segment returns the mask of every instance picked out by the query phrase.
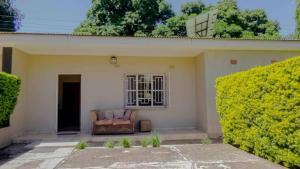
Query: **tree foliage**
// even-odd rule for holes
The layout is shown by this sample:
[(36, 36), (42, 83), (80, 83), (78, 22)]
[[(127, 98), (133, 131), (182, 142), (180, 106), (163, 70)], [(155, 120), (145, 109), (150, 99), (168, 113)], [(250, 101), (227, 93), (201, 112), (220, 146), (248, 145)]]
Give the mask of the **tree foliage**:
[(186, 3), (181, 6), (181, 12), (184, 14), (190, 15), (193, 14), (201, 14), (205, 9), (205, 4), (200, 0), (196, 0), (198, 1), (194, 1), (188, 2)]
[(81, 23), (80, 26), (75, 29), (75, 33), (83, 34), (96, 35), (127, 35), (144, 34), (148, 34), (155, 28), (158, 23), (165, 23), (165, 20), (175, 15), (171, 8), (171, 5), (164, 0), (93, 0), (91, 9), (88, 12), (86, 20)]
[(210, 5), (206, 6), (201, 0), (190, 2), (182, 5), (181, 10), (181, 14), (168, 19), (164, 25), (159, 25), (153, 33), (155, 35), (165, 36), (170, 34), (174, 36), (186, 36), (186, 29), (185, 24), (186, 20), (191, 18), (197, 15), (202, 14), (212, 9), (218, 9), (218, 15), (216, 23), (214, 25), (214, 37), (233, 38), (251, 38), (255, 37), (268, 38), (275, 38), (279, 37), (279, 26), (277, 22), (272, 21), (268, 20), (267, 16), (265, 11), (261, 9), (255, 10), (247, 10), (243, 11), (239, 9), (236, 0), (221, 0), (215, 5)]
[(216, 5), (205, 5), (202, 0), (191, 1), (181, 5), (181, 13), (175, 15), (171, 8), (171, 5), (164, 0), (93, 0), (92, 6), (87, 15), (87, 19), (81, 23), (79, 27), (75, 29), (75, 33), (93, 35), (111, 35), (122, 36), (126, 35), (143, 36), (187, 36), (186, 25), (186, 21), (191, 18), (204, 13), (212, 9), (218, 9), (219, 12), (216, 23), (214, 25), (214, 37), (233, 38), (251, 38), (255, 37), (268, 38), (274, 38), (279, 37), (279, 26), (277, 22), (271, 21), (268, 19), (265, 11), (261, 9), (255, 10), (246, 10), (244, 11), (239, 9), (236, 0), (220, 0)]
[(0, 0), (0, 31), (10, 32), (14, 32), (18, 30), (20, 26), (21, 19), (21, 15), (17, 9), (12, 5), (12, 1), (10, 0)]
[(171, 18), (167, 19), (165, 24), (162, 24), (156, 27), (154, 31), (152, 33), (153, 36), (186, 36), (187, 32), (186, 31), (186, 26), (185, 24), (187, 19), (190, 18), (188, 15), (178, 15)]
[(214, 26), (214, 37), (223, 37), (228, 38), (232, 37), (237, 38), (250, 38), (254, 37), (269, 38), (274, 38), (279, 37), (279, 24), (273, 21), (269, 21), (265, 11), (261, 9), (253, 10), (247, 10), (243, 11), (238, 8), (236, 0), (220, 0), (217, 6), (218, 10), (218, 14), (217, 21)]
[(168, 19), (167, 19), (165, 23), (161, 25), (158, 25), (152, 33), (153, 36), (185, 36), (187, 35), (186, 26), (186, 21), (191, 18), (196, 16), (204, 12), (209, 8), (205, 6), (205, 4), (200, 0), (196, 0), (198, 1), (193, 1), (182, 4), (181, 9), (181, 14), (172, 17)]

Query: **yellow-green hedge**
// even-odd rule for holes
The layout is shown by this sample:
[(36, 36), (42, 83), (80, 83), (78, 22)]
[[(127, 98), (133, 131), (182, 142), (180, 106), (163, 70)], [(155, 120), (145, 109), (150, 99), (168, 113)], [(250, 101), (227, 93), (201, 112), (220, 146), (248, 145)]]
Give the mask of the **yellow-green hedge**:
[(300, 57), (296, 57), (267, 66), (254, 68), (247, 71), (237, 73), (216, 79), (217, 99), (217, 111), (220, 113), (222, 130), (224, 135), (224, 142), (237, 146), (244, 150), (252, 153), (264, 158), (291, 168), (296, 168), (300, 167)]
[(21, 81), (20, 80), (18, 77), (6, 73), (0, 72), (0, 129), (1, 127), (5, 127), (7, 126), (9, 122), (9, 118), (14, 109), (15, 106), (17, 102), (17, 98), (19, 94)]

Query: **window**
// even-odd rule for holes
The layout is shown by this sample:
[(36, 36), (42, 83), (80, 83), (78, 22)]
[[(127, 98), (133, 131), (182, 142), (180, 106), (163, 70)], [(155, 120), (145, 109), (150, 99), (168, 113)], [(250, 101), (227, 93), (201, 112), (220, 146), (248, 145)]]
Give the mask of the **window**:
[(126, 92), (125, 94), (126, 98), (125, 99), (125, 103), (126, 107), (166, 107), (167, 105), (167, 82), (166, 75), (164, 74), (127, 74), (125, 77), (125, 88)]

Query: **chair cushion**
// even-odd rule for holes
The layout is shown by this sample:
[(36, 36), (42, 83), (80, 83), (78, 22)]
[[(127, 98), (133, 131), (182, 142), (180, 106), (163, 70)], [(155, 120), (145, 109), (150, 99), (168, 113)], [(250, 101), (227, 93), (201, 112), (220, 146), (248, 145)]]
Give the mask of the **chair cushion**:
[(106, 125), (112, 125), (113, 124), (113, 120), (99, 120), (94, 123), (97, 125), (103, 125), (101, 126)]
[(114, 114), (113, 112), (114, 116), (114, 119), (123, 119), (124, 118), (124, 114), (125, 110), (123, 109), (117, 109), (113, 110)]
[(131, 110), (126, 110), (124, 116), (124, 118), (122, 119), (126, 120), (130, 120), (131, 112)]
[(104, 112), (100, 111), (99, 112), (98, 110), (97, 115), (98, 120), (104, 120), (105, 119), (105, 115)]
[(104, 118), (107, 120), (113, 120), (113, 116), (114, 114), (112, 110), (105, 110), (103, 111), (104, 115)]
[(124, 120), (116, 119), (114, 120), (113, 121), (113, 125), (123, 125), (130, 124), (130, 120)]

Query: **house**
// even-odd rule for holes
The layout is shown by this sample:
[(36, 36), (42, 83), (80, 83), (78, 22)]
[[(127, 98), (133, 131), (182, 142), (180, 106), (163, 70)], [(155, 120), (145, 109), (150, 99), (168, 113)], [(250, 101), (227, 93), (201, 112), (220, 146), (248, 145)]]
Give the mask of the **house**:
[[(265, 65), (288, 58), (300, 55), (300, 40), (263, 40), (229, 39), (158, 37), (117, 37), (95, 36), (82, 36), (66, 34), (10, 33), (0, 33), (1, 54), (0, 69), (18, 75), (22, 81), (21, 91), (16, 108), (11, 117), (10, 126), (0, 130), (0, 142), (25, 133), (56, 133), (62, 131), (71, 131), (90, 132), (92, 127), (89, 111), (93, 109), (105, 109), (125, 107), (139, 110), (138, 119), (148, 119), (152, 121), (153, 128), (159, 130), (186, 129), (200, 129), (213, 138), (221, 135), (218, 115), (216, 111), (215, 100), (216, 94), (214, 84), (216, 77), (248, 69), (255, 66)], [(66, 116), (60, 113), (68, 108), (73, 114)]]

